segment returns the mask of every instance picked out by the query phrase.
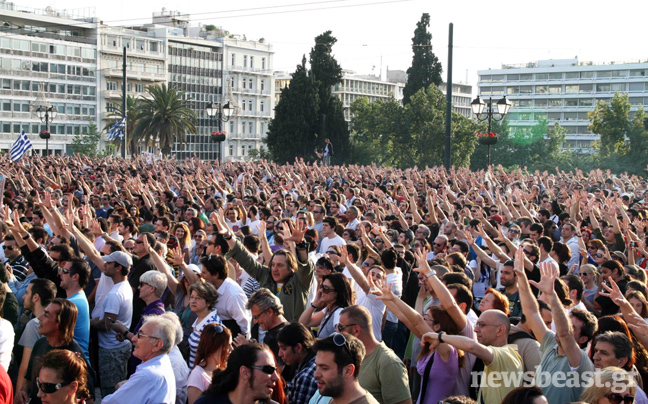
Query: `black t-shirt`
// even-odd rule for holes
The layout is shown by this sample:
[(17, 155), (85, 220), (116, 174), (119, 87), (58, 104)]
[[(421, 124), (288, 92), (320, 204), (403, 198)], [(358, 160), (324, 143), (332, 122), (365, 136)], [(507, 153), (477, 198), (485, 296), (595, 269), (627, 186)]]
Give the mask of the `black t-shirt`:
[[(600, 305), (601, 309), (601, 316), (613, 315), (619, 313), (619, 307), (608, 297), (599, 295), (595, 301)], [(618, 280), (617, 284), (619, 288), (623, 295), (625, 295), (627, 288), (628, 279), (623, 279), (619, 281)], [(609, 282), (605, 281), (607, 285)]]

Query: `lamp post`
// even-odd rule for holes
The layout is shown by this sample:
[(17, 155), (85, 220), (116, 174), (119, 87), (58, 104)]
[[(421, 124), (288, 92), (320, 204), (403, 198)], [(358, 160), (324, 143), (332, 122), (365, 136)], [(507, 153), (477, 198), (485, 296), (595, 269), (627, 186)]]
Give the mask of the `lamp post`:
[[(488, 133), (492, 133), (492, 120), (499, 121), (503, 120), (510, 110), (511, 104), (509, 100), (505, 96), (496, 103), (497, 111), (494, 111), (492, 107), (492, 97), (489, 96), (488, 103), (481, 99), (479, 95), (471, 103), (471, 108), (478, 121), (482, 122), (488, 120)], [(488, 148), (487, 151), (487, 156), (488, 166), (490, 166), (490, 152), (491, 144), (496, 143), (496, 139), (491, 143), (487, 143)]]
[(55, 107), (51, 105), (39, 105), (34, 111), (40, 120), (45, 123), (45, 131), (40, 133), (39, 137), (46, 140), (46, 156), (50, 155), (49, 154), (49, 138), (51, 137), (49, 129), (49, 124), (53, 121), (57, 114), (57, 111)]
[[(217, 118), (218, 131), (222, 133), (222, 122), (226, 122), (230, 120), (235, 112), (235, 107), (228, 101), (224, 103), (218, 103), (212, 102), (207, 106), (206, 111), (207, 115), (212, 119)], [(225, 139), (217, 139), (219, 146), (219, 164), (222, 164), (222, 141)]]

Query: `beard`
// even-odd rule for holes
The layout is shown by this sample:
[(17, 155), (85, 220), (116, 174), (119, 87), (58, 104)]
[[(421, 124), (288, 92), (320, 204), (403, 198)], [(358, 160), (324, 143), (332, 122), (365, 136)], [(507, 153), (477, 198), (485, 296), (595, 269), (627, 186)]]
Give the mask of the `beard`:
[(343, 393), (344, 389), (344, 382), (341, 372), (336, 379), (326, 382), (325, 386), (321, 392), (319, 393), (323, 396), (334, 397), (332, 398), (339, 397)]

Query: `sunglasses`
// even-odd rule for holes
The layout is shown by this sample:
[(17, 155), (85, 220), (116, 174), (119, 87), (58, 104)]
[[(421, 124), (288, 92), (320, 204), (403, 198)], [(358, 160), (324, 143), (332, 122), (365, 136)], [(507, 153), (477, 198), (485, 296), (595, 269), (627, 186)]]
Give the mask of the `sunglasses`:
[(523, 249), (523, 253), (526, 255), (531, 255), (534, 253), (530, 251), (528, 251)]
[(70, 274), (71, 272), (71, 270), (63, 268), (60, 268), (59, 271), (59, 273), (64, 274)]
[(434, 246), (443, 247), (444, 245), (445, 244), (435, 243), (437, 242), (433, 243)]
[(262, 366), (249, 366), (249, 368), (259, 370), (266, 374), (271, 375), (275, 373), (277, 369), (276, 367), (269, 365), (266, 365)]
[(144, 242), (140, 240), (136, 240), (135, 243), (138, 244), (143, 244)]
[(333, 255), (340, 255), (335, 251), (327, 251), (326, 254)]
[(625, 404), (632, 404), (634, 401), (634, 396), (629, 395), (623, 396), (617, 393), (610, 393), (603, 396), (608, 399), (611, 404), (619, 404), (623, 402)]
[(323, 286), (320, 286), (320, 291), (321, 289), (322, 293), (327, 294), (335, 291), (334, 290), (334, 289), (325, 285), (321, 285)]
[(47, 394), (52, 394), (56, 392), (66, 385), (71, 384), (69, 383), (52, 383), (40, 382), (39, 378), (37, 376), (36, 380), (36, 384), (39, 389), (44, 393)]
[(603, 258), (604, 256), (604, 255), (600, 253), (596, 253), (595, 256), (597, 258)]
[(7, 250), (11, 251), (15, 249), (14, 248), (13, 246), (8, 246), (4, 245), (2, 246), (3, 250)]
[(338, 332), (342, 332), (345, 329), (349, 327), (355, 326), (358, 324), (354, 324), (342, 325), (338, 323), (339, 324), (335, 324), (335, 328)]
[(352, 357), (354, 356), (353, 355), (348, 344), (348, 342), (346, 338), (343, 334), (336, 332), (332, 334), (332, 338), (335, 345), (339, 347), (344, 347), (351, 356)]

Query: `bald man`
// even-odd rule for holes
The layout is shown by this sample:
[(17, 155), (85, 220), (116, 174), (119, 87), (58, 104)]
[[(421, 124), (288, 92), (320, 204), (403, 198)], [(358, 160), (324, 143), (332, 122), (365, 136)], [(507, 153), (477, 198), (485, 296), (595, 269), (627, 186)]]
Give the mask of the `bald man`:
[(474, 329), (477, 337), (477, 341), (470, 338), (458, 335), (449, 335), (441, 331), (437, 333), (433, 332), (424, 334), (423, 341), (430, 343), (431, 350), (435, 348), (441, 343), (446, 343), (464, 351), (471, 353), (483, 360), (485, 366), (477, 401), (486, 404), (500, 404), (506, 395), (517, 386), (516, 381), (520, 381), (524, 370), (523, 361), (517, 350), (517, 345), (508, 345), (507, 340), (511, 324), (506, 314), (498, 310), (486, 310), (481, 315), (475, 325)]

